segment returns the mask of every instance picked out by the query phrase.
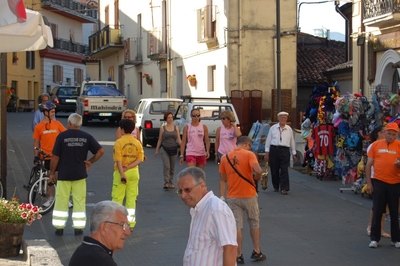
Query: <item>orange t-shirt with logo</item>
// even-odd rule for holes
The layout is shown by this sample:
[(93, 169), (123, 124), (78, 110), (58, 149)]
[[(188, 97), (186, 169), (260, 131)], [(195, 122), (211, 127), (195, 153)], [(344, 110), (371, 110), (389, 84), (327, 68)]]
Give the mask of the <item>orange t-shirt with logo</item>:
[(389, 143), (385, 140), (376, 140), (371, 146), (371, 148), (368, 153), (368, 157), (374, 159), (374, 178), (382, 181), (389, 184), (395, 184), (400, 183), (400, 168), (394, 165), (397, 158), (400, 158), (400, 141), (396, 139), (393, 143)]
[(228, 185), (228, 189), (227, 198), (249, 198), (255, 196), (256, 192), (255, 187), (251, 185), (240, 177), (235, 171), (229, 163), (226, 158), (228, 155), (231, 162), (238, 171), (240, 173), (252, 183), (255, 184), (252, 175), (253, 171), (253, 166), (259, 163), (254, 153), (241, 148), (237, 148), (221, 158), (221, 162), (219, 172), (226, 175)]
[(40, 148), (45, 152), (52, 155), (52, 151), (58, 134), (66, 130), (66, 128), (59, 121), (55, 120), (51, 120), (51, 123), (46, 122), (42, 121), (35, 126), (33, 134), (33, 139), (38, 139), (40, 143)]

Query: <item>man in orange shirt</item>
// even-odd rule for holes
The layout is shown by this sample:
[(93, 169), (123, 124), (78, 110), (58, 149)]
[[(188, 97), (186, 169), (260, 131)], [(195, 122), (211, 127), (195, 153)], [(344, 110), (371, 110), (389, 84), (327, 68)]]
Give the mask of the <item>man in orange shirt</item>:
[[(237, 231), (237, 241), (238, 245), (237, 254), (237, 264), (244, 264), (244, 260), (242, 252), (242, 239), (243, 217), (245, 211), (248, 216), (248, 220), (250, 227), (250, 233), (253, 243), (253, 251), (250, 259), (258, 261), (265, 260), (266, 256), (261, 252), (260, 247), (259, 209), (257, 193), (254, 180), (258, 180), (261, 178), (262, 170), (254, 153), (250, 151), (252, 143), (250, 139), (246, 136), (241, 136), (237, 142), (237, 148), (222, 157), (220, 167), (220, 191), (221, 199), (225, 200), (226, 187), (228, 184), (227, 202), (233, 213), (236, 221)], [(253, 172), (256, 173), (253, 180)]]
[[(371, 239), (369, 246), (371, 248), (377, 248), (381, 235), (381, 219), (382, 215), (385, 211), (386, 205), (388, 205), (391, 219), (391, 244), (397, 248), (400, 248), (400, 235), (398, 213), (400, 190), (400, 141), (396, 139), (398, 129), (398, 125), (392, 122), (387, 124), (385, 128), (385, 139), (375, 141), (372, 145), (368, 153), (368, 160), (366, 166), (367, 190), (369, 194), (373, 193), (373, 216), (370, 235)], [(374, 166), (374, 178), (371, 180), (371, 167)]]
[[(55, 115), (55, 111), (56, 105), (51, 101), (47, 101), (47, 102), (39, 104), (39, 110), (44, 113), (43, 120), (35, 126), (33, 134), (33, 138), (34, 140), (33, 144), (34, 150), (34, 162), (36, 165), (39, 161), (38, 151), (34, 148), (36, 147), (39, 148), (48, 154), (52, 154), (52, 151), (58, 134), (66, 130), (66, 128), (58, 121), (54, 119)], [(47, 208), (53, 203), (54, 199), (54, 189), (49, 189), (49, 197), (47, 201), (42, 205)], [(50, 168), (50, 157), (45, 162), (45, 168), (49, 170)]]

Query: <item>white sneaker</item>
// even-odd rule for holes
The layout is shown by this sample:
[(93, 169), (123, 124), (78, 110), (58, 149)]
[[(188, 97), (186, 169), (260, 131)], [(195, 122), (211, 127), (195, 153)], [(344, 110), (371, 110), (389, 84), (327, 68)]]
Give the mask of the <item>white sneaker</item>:
[(378, 242), (376, 241), (371, 241), (369, 245), (370, 248), (377, 248), (378, 246)]
[(52, 206), (50, 205), (54, 202), (54, 198), (53, 197), (49, 197), (47, 201), (42, 205), (47, 208), (47, 207)]
[(73, 203), (72, 200), (69, 200), (68, 204), (68, 208), (72, 208), (73, 207)]
[(400, 242), (391, 242), (391, 245), (397, 247), (395, 248), (400, 248)]

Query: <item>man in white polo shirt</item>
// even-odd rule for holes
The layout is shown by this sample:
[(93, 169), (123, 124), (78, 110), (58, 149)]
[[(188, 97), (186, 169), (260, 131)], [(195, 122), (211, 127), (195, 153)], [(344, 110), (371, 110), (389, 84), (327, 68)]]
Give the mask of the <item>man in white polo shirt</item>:
[(237, 242), (236, 239), (236, 224), (235, 219), (231, 210), (226, 203), (214, 195), (212, 191), (207, 191), (205, 174), (203, 170), (197, 167), (190, 167), (181, 171), (178, 175), (178, 193), (185, 204), (191, 207), (190, 212), (192, 219), (190, 229), (189, 237), (183, 260), (183, 266), (202, 266), (206, 265), (221, 266), (236, 265)]

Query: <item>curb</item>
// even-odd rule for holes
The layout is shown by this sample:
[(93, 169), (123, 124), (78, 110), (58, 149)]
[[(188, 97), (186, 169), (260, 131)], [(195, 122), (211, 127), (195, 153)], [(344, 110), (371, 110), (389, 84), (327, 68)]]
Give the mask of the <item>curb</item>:
[(33, 240), (24, 240), (22, 244), (23, 246), (23, 250), (24, 258), (27, 264), (31, 266), (49, 265), (56, 266), (63, 266), (56, 251), (46, 240), (42, 239), (35, 239)]
[(42, 239), (36, 239), (32, 240), (22, 240), (22, 249), (19, 256), (15, 257), (5, 258), (0, 259), (0, 265), (11, 266), (27, 266), (25, 265), (34, 266), (50, 265), (55, 266), (63, 266), (56, 251), (46, 240)]

